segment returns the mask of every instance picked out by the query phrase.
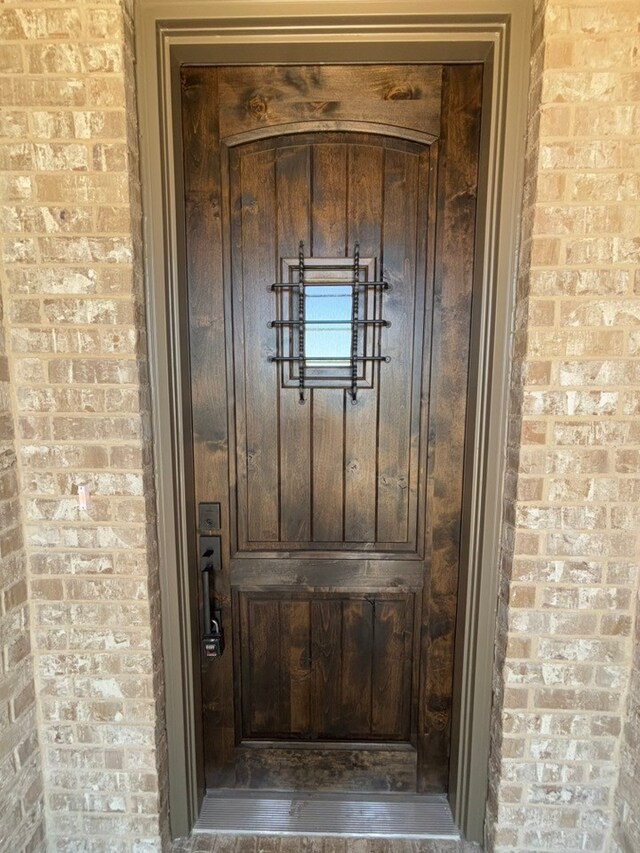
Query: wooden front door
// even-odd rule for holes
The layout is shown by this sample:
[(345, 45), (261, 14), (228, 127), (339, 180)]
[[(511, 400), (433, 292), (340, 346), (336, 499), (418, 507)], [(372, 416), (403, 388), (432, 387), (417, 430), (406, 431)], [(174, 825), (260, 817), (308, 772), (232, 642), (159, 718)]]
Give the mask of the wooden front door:
[(206, 785), (282, 789), (445, 791), (447, 785), (454, 634), (457, 596), (481, 88), (480, 66), (412, 65), (183, 67), (182, 103), (195, 504), (219, 504), (221, 520), (194, 512), (195, 579), (202, 572), (200, 619), (208, 609), (224, 632), (225, 648), (220, 657), (201, 656)]

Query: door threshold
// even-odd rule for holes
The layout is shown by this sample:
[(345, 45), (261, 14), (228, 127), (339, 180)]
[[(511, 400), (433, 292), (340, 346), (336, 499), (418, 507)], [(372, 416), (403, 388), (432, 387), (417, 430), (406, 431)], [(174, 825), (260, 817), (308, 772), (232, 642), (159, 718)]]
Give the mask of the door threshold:
[(200, 815), (193, 829), (193, 834), (238, 834), (245, 833), (255, 835), (313, 835), (364, 838), (435, 840), (462, 840), (459, 831), (454, 823), (446, 795), (423, 795), (400, 793), (347, 794), (304, 791), (288, 792), (245, 791), (220, 789), (208, 791), (204, 798)]

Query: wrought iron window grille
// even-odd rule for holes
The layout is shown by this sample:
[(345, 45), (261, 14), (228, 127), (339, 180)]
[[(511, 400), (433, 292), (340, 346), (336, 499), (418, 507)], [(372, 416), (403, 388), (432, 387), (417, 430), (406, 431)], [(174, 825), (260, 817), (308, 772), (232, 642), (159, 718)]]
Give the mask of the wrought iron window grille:
[[(356, 404), (358, 391), (363, 382), (361, 367), (365, 364), (390, 361), (390, 357), (380, 354), (380, 329), (391, 325), (381, 317), (383, 291), (389, 290), (389, 284), (382, 279), (369, 280), (362, 273), (375, 266), (375, 259), (369, 259), (365, 270), (361, 263), (359, 244), (355, 243), (353, 259), (320, 259), (304, 256), (304, 242), (300, 241), (296, 272), (293, 281), (275, 281), (269, 288), (277, 294), (276, 319), (269, 322), (268, 327), (277, 330), (277, 354), (270, 357), (270, 361), (295, 368), (288, 377), (297, 385), (300, 403), (305, 404), (305, 389), (312, 387), (344, 387), (348, 389), (352, 404)], [(325, 317), (319, 308), (325, 300)], [(316, 275), (310, 277), (311, 267)]]

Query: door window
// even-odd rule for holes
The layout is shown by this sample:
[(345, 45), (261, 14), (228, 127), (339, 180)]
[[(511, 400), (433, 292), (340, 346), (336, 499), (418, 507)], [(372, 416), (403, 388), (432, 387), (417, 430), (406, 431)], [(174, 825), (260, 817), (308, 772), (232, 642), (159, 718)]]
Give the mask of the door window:
[(304, 296), (305, 301), (304, 342), (305, 364), (306, 368), (317, 367), (349, 367), (351, 355), (352, 337), (352, 314), (353, 308), (352, 287), (345, 285), (318, 284), (306, 286)]

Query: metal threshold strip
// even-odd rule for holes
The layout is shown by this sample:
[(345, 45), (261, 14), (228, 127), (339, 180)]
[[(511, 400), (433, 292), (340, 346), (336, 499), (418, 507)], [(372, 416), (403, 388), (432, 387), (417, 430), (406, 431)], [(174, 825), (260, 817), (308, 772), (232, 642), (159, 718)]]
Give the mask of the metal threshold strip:
[(199, 818), (193, 830), (194, 834), (229, 833), (342, 836), (362, 838), (460, 840), (460, 834), (453, 821), (448, 803), (445, 796), (423, 796), (412, 794), (329, 794), (314, 792), (268, 792), (228, 790), (217, 790), (206, 793)]

